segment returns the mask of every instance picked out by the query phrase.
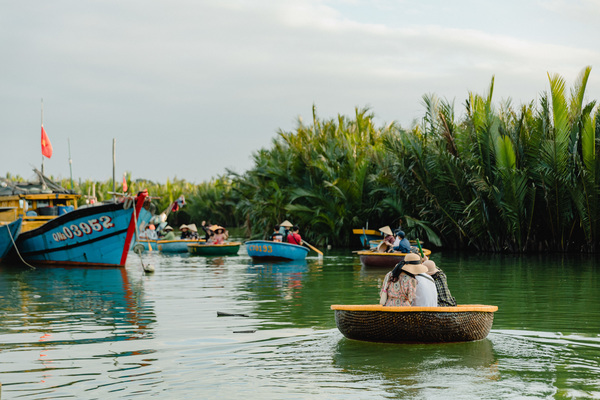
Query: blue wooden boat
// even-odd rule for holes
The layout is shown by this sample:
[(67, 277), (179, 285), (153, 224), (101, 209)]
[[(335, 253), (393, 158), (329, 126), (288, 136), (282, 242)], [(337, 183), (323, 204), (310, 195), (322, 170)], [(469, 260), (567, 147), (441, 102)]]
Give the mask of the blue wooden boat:
[(0, 263), (4, 257), (5, 257), (16, 241), (21, 231), (22, 221), (23, 220), (20, 218), (12, 222), (5, 224), (0, 223)]
[(382, 233), (376, 230), (363, 228), (361, 229), (353, 229), (353, 234), (359, 237), (361, 244), (363, 248), (369, 248), (371, 241), (382, 240)]
[[(188, 253), (188, 245), (193, 244), (198, 244), (202, 241), (196, 239), (192, 240), (188, 239), (176, 239), (174, 240), (158, 240), (156, 243), (159, 251), (165, 253)], [(203, 238), (202, 242), (204, 242)]]
[(158, 251), (158, 247), (157, 240), (141, 239), (140, 239), (136, 242), (139, 243), (143, 246), (145, 251)]
[(254, 260), (300, 260), (305, 259), (310, 249), (299, 245), (288, 243), (260, 240), (252, 240), (245, 243), (248, 255)]
[(132, 245), (136, 227), (134, 220), (140, 225), (147, 223), (153, 215), (143, 207), (147, 197), (147, 192), (139, 192), (134, 200), (129, 200), (119, 203), (112, 203), (76, 209), (49, 220), (39, 227), (22, 233), (17, 240), (17, 247), (21, 256), (28, 262), (34, 264), (48, 264), (94, 266), (125, 266), (127, 256)]

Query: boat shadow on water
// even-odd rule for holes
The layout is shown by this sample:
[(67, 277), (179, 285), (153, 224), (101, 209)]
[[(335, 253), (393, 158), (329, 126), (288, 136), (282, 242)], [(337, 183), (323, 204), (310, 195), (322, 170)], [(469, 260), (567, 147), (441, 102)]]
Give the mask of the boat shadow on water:
[(483, 369), (486, 377), (493, 380), (498, 379), (498, 361), (490, 339), (468, 342), (442, 343), (431, 344), (427, 343), (419, 344), (398, 344), (366, 342), (341, 338), (334, 349), (333, 360), (334, 365), (354, 374), (379, 374), (387, 378), (406, 380), (412, 384), (435, 370), (445, 369), (449, 370), (464, 369)]

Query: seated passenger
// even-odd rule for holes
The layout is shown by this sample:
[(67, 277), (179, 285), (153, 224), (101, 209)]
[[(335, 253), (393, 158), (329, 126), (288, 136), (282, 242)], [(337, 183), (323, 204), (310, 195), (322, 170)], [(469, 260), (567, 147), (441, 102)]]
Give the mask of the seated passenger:
[(214, 232), (210, 229), (211, 225), (210, 222), (206, 223), (206, 221), (202, 221), (201, 226), (205, 233), (205, 237), (204, 238), (206, 242), (207, 244), (213, 235), (214, 237)]
[(400, 240), (396, 246), (395, 244), (393, 250), (398, 251), (404, 253), (410, 253), (411, 251), (411, 246), (409, 240), (405, 237), (405, 233), (403, 231), (399, 230), (397, 231), (396, 232), (396, 237), (400, 239)]
[(375, 251), (378, 252), (389, 252), (393, 251), (394, 237), (390, 227), (386, 226), (379, 229), (380, 233), (381, 232), (385, 235), (383, 240), (377, 247)]
[(161, 240), (176, 240), (175, 235), (171, 226), (167, 225), (164, 229), (164, 235), (163, 235)]
[[(438, 307), (438, 296), (435, 282), (431, 276), (427, 274), (427, 266), (420, 264), (419, 267), (419, 271), (423, 271), (415, 274), (415, 277), (417, 281), (417, 288), (415, 298), (413, 301), (412, 305), (416, 307)], [(413, 253), (409, 253), (404, 257), (406, 258), (410, 256), (412, 259), (415, 255), (420, 260), (419, 256)]]
[(189, 238), (189, 239), (196, 240), (200, 239), (199, 238), (198, 232), (197, 228), (195, 224), (188, 224), (189, 234), (188, 232)]
[(180, 239), (184, 240), (186, 239), (190, 239), (190, 236), (191, 232), (188, 226), (189, 225), (183, 224), (179, 227), (180, 233), (181, 231)]
[(435, 282), (437, 293), (437, 300), (438, 306), (456, 306), (457, 302), (450, 292), (447, 283), (447, 279), (445, 273), (441, 269), (437, 268), (435, 262), (431, 260), (427, 260), (422, 263), (428, 268), (427, 274), (431, 276)]
[(275, 225), (274, 230), (270, 237), (270, 240), (277, 242), (282, 242), (283, 240), (283, 236), (280, 231), (280, 227)]
[(299, 227), (295, 225), (292, 228), (292, 232), (288, 234), (287, 238), (287, 242), (292, 244), (301, 245), (302, 245), (302, 239), (299, 233)]
[(384, 279), (380, 292), (380, 304), (384, 306), (411, 306), (415, 299), (418, 284), (415, 275), (427, 271), (426, 267), (422, 266), (419, 256), (415, 254), (408, 254), (403, 260), (395, 266), (393, 270), (387, 273)]
[(207, 242), (207, 244), (223, 244), (225, 239), (226, 239), (225, 228), (222, 227), (217, 225), (213, 225), (210, 229), (216, 233), (212, 236), (210, 238)]

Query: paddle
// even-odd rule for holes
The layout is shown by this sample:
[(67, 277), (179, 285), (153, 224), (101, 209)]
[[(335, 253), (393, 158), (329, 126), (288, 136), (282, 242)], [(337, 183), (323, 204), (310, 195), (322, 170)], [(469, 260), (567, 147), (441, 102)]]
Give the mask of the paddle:
[(303, 240), (302, 239), (302, 243), (308, 246), (309, 248), (318, 253), (318, 257), (321, 258), (323, 257), (323, 252), (322, 252), (313, 246), (309, 243)]
[(424, 258), (424, 253), (419, 240), (420, 239), (416, 238), (417, 245), (418, 247), (422, 258)]

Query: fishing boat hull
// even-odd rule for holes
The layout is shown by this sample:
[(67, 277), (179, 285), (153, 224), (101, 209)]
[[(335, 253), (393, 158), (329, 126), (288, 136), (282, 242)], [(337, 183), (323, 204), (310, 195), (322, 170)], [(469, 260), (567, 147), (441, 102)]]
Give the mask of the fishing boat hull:
[[(373, 251), (366, 250), (357, 252), (360, 258), (362, 265), (366, 267), (393, 268), (396, 264), (403, 260), (407, 253), (402, 253), (398, 252), (390, 253), (373, 252)], [(431, 251), (427, 249), (423, 249), (424, 255), (429, 256), (431, 253)]]
[(159, 251), (165, 253), (188, 253), (188, 244), (197, 244), (201, 241), (197, 240), (177, 239), (175, 240), (157, 240), (156, 244)]
[(135, 232), (135, 220), (138, 224), (147, 223), (150, 219), (152, 214), (142, 207), (147, 196), (147, 192), (140, 192), (132, 206), (130, 202), (107, 204), (77, 209), (53, 219), (38, 228), (22, 233), (17, 240), (17, 248), (21, 257), (26, 261), (33, 264), (51, 264), (85, 266), (125, 266), (128, 254)]
[(261, 240), (253, 240), (246, 242), (246, 247), (248, 255), (254, 260), (271, 260), (275, 261), (280, 260), (304, 260), (310, 249), (302, 246), (289, 243), (277, 242)]
[(432, 343), (472, 341), (484, 339), (489, 333), (493, 323), (494, 312), (498, 310), (498, 306), (472, 305), (461, 305), (454, 307), (386, 307), (378, 305), (332, 305), (331, 309), (335, 311), (336, 324), (341, 333), (349, 339), (374, 342), (407, 343)]
[(22, 223), (22, 219), (20, 218), (5, 225), (0, 225), (0, 262), (8, 253), (13, 247), (21, 231)]
[(241, 242), (229, 242), (231, 243), (215, 244), (207, 244), (203, 243), (193, 244), (188, 244), (188, 250), (190, 254), (202, 256), (214, 256), (233, 255), (237, 255), (241, 245)]

